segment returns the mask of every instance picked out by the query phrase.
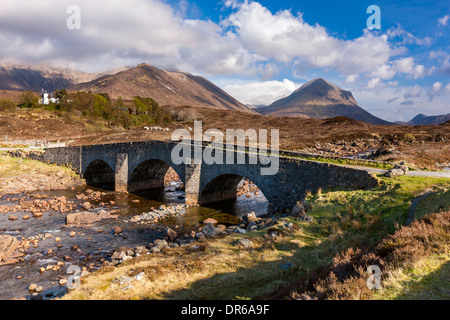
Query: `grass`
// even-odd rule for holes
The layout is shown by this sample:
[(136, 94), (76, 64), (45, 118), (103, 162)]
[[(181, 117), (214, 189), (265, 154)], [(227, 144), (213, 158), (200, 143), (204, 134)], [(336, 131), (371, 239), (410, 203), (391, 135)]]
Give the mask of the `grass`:
[(27, 159), (21, 158), (17, 158), (8, 156), (3, 153), (0, 153), (0, 178), (12, 178), (17, 176), (30, 174), (37, 173), (48, 175), (63, 174), (71, 176), (77, 175), (69, 168), (63, 166), (59, 166), (51, 164), (46, 164), (36, 160)]
[[(428, 189), (443, 190), (449, 186), (448, 178), (399, 177), (394, 179), (381, 178), (381, 185), (371, 190), (322, 190), (320, 194), (310, 195), (304, 204), (309, 208), (308, 213), (315, 219), (309, 223), (297, 221), (290, 217), (282, 218), (276, 228), (283, 230), (284, 236), (276, 241), (265, 239), (264, 235), (268, 229), (260, 230), (243, 235), (233, 234), (227, 237), (199, 244), (197, 248), (191, 246), (169, 250), (164, 254), (151, 254), (129, 261), (118, 267), (102, 269), (82, 279), (82, 289), (69, 292), (63, 299), (243, 299), (263, 297), (273, 298), (286, 287), (318, 268), (330, 264), (341, 254), (371, 243), (377, 243), (390, 234), (394, 234), (406, 220), (410, 201), (419, 193)], [(142, 271), (146, 274), (146, 281), (134, 282), (132, 287), (126, 288), (113, 282), (117, 277), (130, 276)], [(254, 246), (250, 251), (242, 249), (234, 245), (241, 236), (253, 240)], [(292, 267), (284, 270), (279, 267), (286, 263), (291, 263)], [(288, 229), (283, 225), (293, 222), (293, 229)], [(349, 297), (365, 298), (356, 294)], [(423, 208), (421, 212), (426, 214), (427, 209)]]
[[(363, 166), (376, 168), (380, 169), (384, 169), (388, 170), (394, 168), (394, 165), (388, 164), (390, 163), (375, 162), (356, 159), (337, 159), (322, 157), (298, 157), (299, 159), (329, 163), (334, 164), (344, 165), (348, 165)], [(297, 158), (297, 157), (293, 157), (293, 158)]]
[(389, 273), (387, 277), (383, 280), (383, 285), (381, 289), (374, 292), (373, 298), (379, 300), (402, 300), (406, 299), (411, 300), (447, 300), (450, 296), (450, 257), (447, 253), (440, 255), (433, 255), (421, 259), (408, 268), (397, 268)]

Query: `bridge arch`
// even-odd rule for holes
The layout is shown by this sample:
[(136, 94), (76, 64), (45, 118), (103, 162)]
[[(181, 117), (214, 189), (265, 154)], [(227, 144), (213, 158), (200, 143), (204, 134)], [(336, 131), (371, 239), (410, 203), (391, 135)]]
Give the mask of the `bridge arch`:
[(238, 194), (238, 188), (239, 184), (243, 181), (247, 181), (254, 184), (262, 195), (269, 201), (268, 194), (269, 196), (268, 190), (264, 191), (265, 187), (261, 181), (254, 181), (250, 179), (245, 176), (239, 174), (229, 173), (225, 173), (227, 174), (222, 174), (212, 179), (200, 190), (199, 197), (199, 204), (205, 204), (212, 203), (225, 200), (233, 199), (237, 198)]
[(114, 190), (115, 180), (115, 175), (114, 171), (109, 164), (104, 161), (100, 159), (97, 159), (90, 162), (86, 167), (83, 173), (83, 177), (86, 181), (87, 185), (98, 188), (108, 190)]
[(172, 167), (166, 162), (162, 160), (158, 159), (148, 159), (143, 161), (138, 164), (133, 168), (131, 168), (128, 183), (128, 191), (132, 192), (142, 190), (164, 187), (165, 183), (165, 179), (166, 175), (170, 168), (174, 170), (183, 182), (183, 173), (176, 166)]

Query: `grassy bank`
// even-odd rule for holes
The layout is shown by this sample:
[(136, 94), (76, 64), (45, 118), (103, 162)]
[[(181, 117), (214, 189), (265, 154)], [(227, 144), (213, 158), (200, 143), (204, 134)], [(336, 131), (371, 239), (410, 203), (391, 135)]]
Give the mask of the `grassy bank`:
[(49, 164), (44, 163), (39, 161), (21, 158), (12, 157), (6, 155), (6, 152), (2, 152), (0, 155), (0, 178), (11, 178), (23, 175), (28, 175), (36, 173), (47, 175), (67, 175), (72, 177), (76, 175), (72, 170), (66, 167)]
[(28, 159), (11, 157), (4, 154), (0, 154), (0, 195), (5, 194), (13, 194), (31, 192), (38, 190), (55, 190), (66, 189), (84, 184), (84, 181), (72, 170), (66, 167), (46, 164), (36, 160), (32, 160)]
[[(62, 299), (246, 299), (258, 297), (284, 298), (300, 288), (291, 286), (311, 271), (330, 264), (336, 256), (352, 248), (362, 247), (377, 243), (390, 234), (394, 234), (406, 220), (410, 202), (418, 193), (432, 189), (438, 192), (444, 192), (450, 185), (448, 179), (405, 177), (392, 179), (382, 179), (381, 185), (371, 190), (324, 190), (314, 195), (309, 196), (305, 204), (309, 208), (308, 213), (314, 218), (312, 222), (299, 222), (290, 217), (281, 218), (276, 228), (284, 235), (274, 240), (264, 238), (267, 228), (242, 235), (233, 234), (224, 238), (168, 250), (164, 253), (155, 253), (127, 261), (118, 267), (109, 267), (82, 278), (81, 289), (72, 291)], [(123, 276), (132, 276), (143, 271), (146, 276), (145, 281), (136, 281), (130, 286), (120, 285), (114, 280)], [(448, 196), (434, 198), (436, 206), (420, 208), (422, 214), (431, 213), (437, 206), (449, 211)], [(242, 236), (249, 239), (254, 243), (252, 249), (243, 249), (235, 244)]]

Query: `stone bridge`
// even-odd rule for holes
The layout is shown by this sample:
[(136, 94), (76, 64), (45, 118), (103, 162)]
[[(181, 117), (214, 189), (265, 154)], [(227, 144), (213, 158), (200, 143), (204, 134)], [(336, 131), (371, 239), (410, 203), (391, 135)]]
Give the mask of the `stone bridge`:
[[(64, 147), (47, 149), (44, 156), (44, 161), (61, 165), (68, 165), (83, 176), (86, 180), (88, 185), (102, 187), (108, 185), (117, 192), (130, 192), (152, 188), (163, 187), (165, 176), (170, 167), (177, 173), (185, 187), (185, 204), (205, 204), (228, 199), (235, 198), (237, 194), (237, 187), (242, 178), (247, 178), (259, 188), (269, 202), (269, 211), (274, 212), (294, 207), (297, 201), (302, 201), (308, 191), (315, 192), (320, 188), (340, 186), (350, 188), (369, 188), (378, 184), (377, 179), (367, 171), (344, 167), (331, 164), (279, 156), (279, 171), (273, 175), (261, 175), (261, 168), (270, 166), (260, 160), (260, 155), (246, 151), (240, 153), (234, 146), (231, 152), (235, 161), (231, 165), (229, 161), (223, 164), (206, 164), (203, 160), (200, 164), (193, 161), (189, 164), (177, 164), (172, 161), (172, 149), (178, 144), (174, 142), (152, 141), (134, 142)], [(245, 164), (237, 164), (238, 155), (242, 157), (244, 152)], [(257, 160), (253, 165), (249, 160), (250, 156)], [(223, 152), (225, 157), (225, 150), (219, 151), (214, 152)]]

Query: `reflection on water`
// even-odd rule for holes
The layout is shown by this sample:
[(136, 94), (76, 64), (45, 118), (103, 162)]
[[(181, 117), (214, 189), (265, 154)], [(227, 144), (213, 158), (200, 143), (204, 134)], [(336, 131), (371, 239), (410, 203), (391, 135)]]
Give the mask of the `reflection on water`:
[[(252, 193), (250, 197), (243, 195), (237, 197), (237, 198), (205, 205), (203, 206), (192, 206), (186, 208), (185, 216), (176, 218), (176, 221), (169, 221), (169, 222), (188, 226), (197, 224), (205, 219), (210, 217), (216, 219), (219, 223), (234, 224), (239, 222), (239, 218), (252, 211), (259, 216), (267, 214), (268, 210), (268, 202), (262, 193), (258, 192), (257, 196)], [(185, 203), (184, 200), (185, 195), (184, 191), (176, 191), (176, 188), (181, 187), (181, 181), (175, 181), (163, 188), (153, 189), (136, 192), (129, 197), (135, 196), (140, 200), (139, 204), (132, 203), (128, 206), (121, 209), (121, 214), (128, 215), (136, 215), (148, 211), (150, 207), (158, 208), (161, 204), (168, 205), (181, 205)]]

